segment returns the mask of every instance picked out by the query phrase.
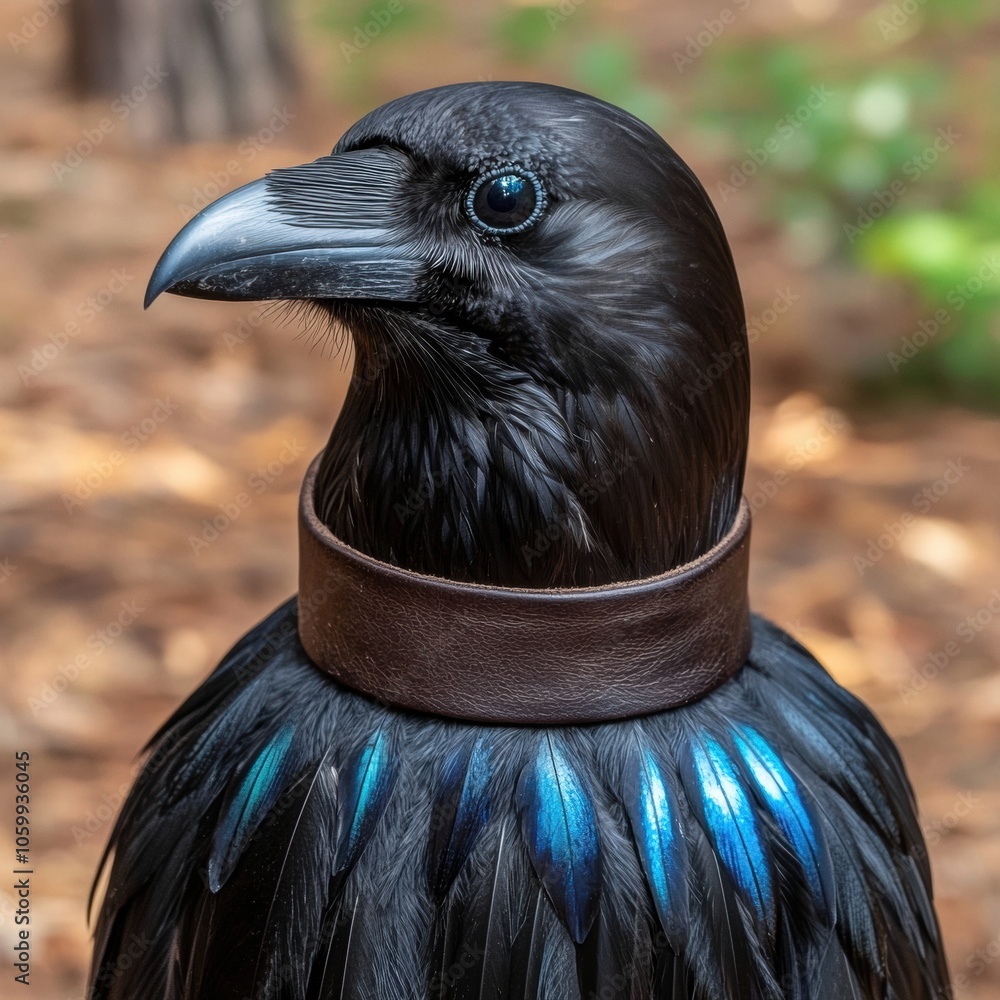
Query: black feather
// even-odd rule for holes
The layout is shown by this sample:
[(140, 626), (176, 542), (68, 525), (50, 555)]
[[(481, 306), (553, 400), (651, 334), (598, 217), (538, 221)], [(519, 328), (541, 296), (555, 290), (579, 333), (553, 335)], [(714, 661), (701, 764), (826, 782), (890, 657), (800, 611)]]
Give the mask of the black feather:
[(445, 761), (439, 788), (434, 800), (428, 849), (428, 882), (434, 898), (439, 902), (445, 896), (489, 819), (490, 809), (489, 788), (490, 768), (487, 738), (482, 735), (459, 746)]

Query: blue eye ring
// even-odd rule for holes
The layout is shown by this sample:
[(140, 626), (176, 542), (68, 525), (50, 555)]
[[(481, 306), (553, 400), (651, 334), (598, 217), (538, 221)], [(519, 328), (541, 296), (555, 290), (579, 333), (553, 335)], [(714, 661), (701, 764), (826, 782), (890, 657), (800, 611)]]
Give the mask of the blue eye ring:
[(547, 197), (540, 181), (534, 173), (518, 165), (508, 164), (491, 169), (477, 177), (470, 187), (465, 200), (466, 213), (477, 228), (490, 235), (507, 235), (522, 232), (535, 224), (547, 206)]

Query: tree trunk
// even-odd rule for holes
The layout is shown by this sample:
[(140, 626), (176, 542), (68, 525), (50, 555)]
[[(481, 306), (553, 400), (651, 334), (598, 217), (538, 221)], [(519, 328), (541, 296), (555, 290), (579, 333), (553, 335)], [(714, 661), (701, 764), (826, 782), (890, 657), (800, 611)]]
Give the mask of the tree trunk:
[(269, 120), (288, 95), (295, 77), (281, 0), (71, 0), (71, 82), (81, 96), (108, 96), (116, 100), (114, 109), (120, 118), (128, 117), (134, 133), (145, 142), (212, 139), (251, 133)]

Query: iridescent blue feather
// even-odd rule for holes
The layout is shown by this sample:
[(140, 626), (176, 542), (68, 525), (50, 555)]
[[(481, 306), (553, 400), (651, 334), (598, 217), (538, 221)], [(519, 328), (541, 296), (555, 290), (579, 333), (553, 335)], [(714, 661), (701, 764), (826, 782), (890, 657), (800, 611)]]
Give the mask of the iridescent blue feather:
[(517, 785), (516, 798), (523, 834), (532, 864), (554, 907), (576, 943), (581, 943), (587, 935), (597, 914), (601, 879), (600, 847), (594, 806), (588, 793), (563, 751), (561, 738), (556, 734), (546, 733), (539, 741), (535, 758), (525, 768)]
[(211, 892), (217, 893), (229, 878), (247, 843), (278, 798), (290, 777), (290, 754), (295, 728), (289, 724), (282, 727), (272, 739), (260, 750), (223, 809), (214, 833), (212, 847), (208, 863), (208, 882)]
[(339, 828), (336, 871), (341, 873), (354, 864), (367, 843), (388, 802), (395, 774), (388, 740), (382, 728), (373, 733), (362, 747), (349, 758), (341, 773), (339, 795)]
[(698, 811), (707, 832), (726, 869), (755, 911), (768, 927), (774, 928), (775, 910), (772, 872), (760, 825), (753, 805), (734, 762), (719, 742), (703, 730), (689, 743), (690, 756), (685, 769), (691, 804)]
[(761, 734), (746, 724), (735, 726), (734, 744), (767, 808), (787, 838), (802, 868), (818, 910), (826, 917), (831, 917), (832, 895), (829, 891), (829, 855), (796, 780), (774, 749)]
[(671, 784), (667, 781), (655, 756), (649, 747), (640, 744), (629, 757), (625, 775), (624, 803), (639, 851), (640, 860), (651, 891), (656, 911), (668, 940), (675, 951), (681, 951), (687, 920), (688, 893), (685, 872), (685, 844), (680, 831), (677, 799)]

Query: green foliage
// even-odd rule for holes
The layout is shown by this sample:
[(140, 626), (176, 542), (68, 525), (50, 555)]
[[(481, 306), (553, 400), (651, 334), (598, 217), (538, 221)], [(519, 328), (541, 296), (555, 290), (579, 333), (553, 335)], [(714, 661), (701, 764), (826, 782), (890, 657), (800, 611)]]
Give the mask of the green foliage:
[[(556, 76), (569, 86), (578, 87), (621, 106), (661, 129), (670, 117), (671, 104), (661, 87), (652, 86), (645, 73), (641, 51), (635, 40), (623, 34), (608, 34), (595, 27), (587, 0), (560, 0), (551, 4), (505, 3), (485, 12), (479, 30), (489, 39), (490, 57), (483, 65), (483, 78), (551, 79)], [(358, 111), (367, 109), (387, 66), (399, 58), (413, 61), (420, 51), (420, 40), (430, 35), (450, 37), (455, 46), (470, 44), (457, 27), (457, 5), (437, 0), (356, 0), (344, 3), (331, 0), (308, 0), (310, 23), (329, 37), (331, 85), (340, 99), (358, 104)], [(503, 63), (502, 77), (493, 77), (494, 63)]]
[(501, 43), (505, 54), (520, 61), (528, 61), (540, 57), (555, 41), (554, 24), (550, 22), (550, 13), (547, 7), (530, 5), (522, 6), (517, 5), (503, 8), (495, 23), (496, 27), (496, 36)]
[(662, 89), (643, 84), (638, 67), (639, 57), (634, 43), (624, 38), (611, 38), (587, 43), (579, 49), (573, 62), (574, 75), (580, 88), (624, 108), (641, 119), (662, 128), (669, 117), (670, 104)]
[[(694, 96), (694, 115), (701, 128), (718, 137), (731, 152), (734, 166), (720, 192), (724, 201), (753, 183), (753, 197), (784, 230), (787, 241), (812, 263), (835, 257), (880, 279), (900, 279), (910, 288), (917, 314), (932, 326), (942, 310), (947, 317), (933, 337), (922, 337), (922, 347), (875, 386), (883, 394), (922, 392), (977, 403), (1000, 403), (1000, 271), (990, 264), (1000, 247), (1000, 185), (991, 179), (1000, 165), (1000, 139), (985, 88), (976, 96), (984, 105), (976, 116), (953, 71), (928, 55), (930, 29), (955, 31), (954, 7), (929, 0), (914, 14), (901, 18), (902, 6), (890, 3), (874, 11), (862, 26), (884, 51), (876, 58), (851, 35), (810, 43), (723, 37), (701, 57)], [(983, 3), (967, 0), (960, 11), (965, 32), (988, 17)], [(971, 127), (978, 128), (978, 158), (969, 158)]]
[[(1000, 364), (1000, 233), (995, 220), (984, 220), (959, 208), (955, 212), (931, 211), (902, 213), (880, 224), (859, 244), (858, 259), (873, 272), (905, 278), (916, 289), (924, 316), (917, 329), (923, 331), (928, 342), (899, 368), (905, 387), (916, 386), (977, 402), (995, 405)], [(978, 203), (983, 196), (976, 191), (970, 204)]]
[(595, 31), (588, 21), (586, 8), (568, 0), (560, 5), (515, 5), (505, 7), (497, 17), (495, 35), (502, 43), (504, 54), (524, 64), (527, 78), (545, 76), (554, 66), (559, 68), (567, 83), (625, 108), (651, 124), (663, 127), (670, 113), (670, 103), (663, 91), (644, 82), (641, 55), (635, 41), (622, 35), (606, 35)]
[(448, 28), (448, 10), (445, 4), (432, 0), (308, 0), (306, 16), (310, 26), (327, 38), (329, 85), (340, 101), (352, 104), (359, 113), (370, 109), (373, 95), (378, 94), (383, 70), (387, 63), (419, 53), (421, 39)]

